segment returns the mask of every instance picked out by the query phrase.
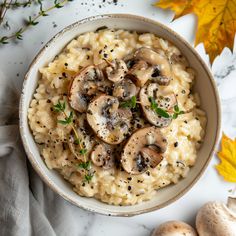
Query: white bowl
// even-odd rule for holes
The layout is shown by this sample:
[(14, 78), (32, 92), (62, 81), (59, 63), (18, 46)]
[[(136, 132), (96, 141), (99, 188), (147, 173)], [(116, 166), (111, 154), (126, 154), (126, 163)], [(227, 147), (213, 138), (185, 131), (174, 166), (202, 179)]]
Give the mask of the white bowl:
[[(221, 120), (220, 105), (218, 94), (212, 75), (206, 65), (194, 49), (182, 38), (174, 32), (165, 26), (159, 23), (139, 16), (118, 14), (106, 15), (91, 17), (75, 23), (67, 27), (51, 39), (42, 49), (35, 58), (29, 68), (24, 81), (20, 104), (20, 131), (25, 150), (32, 165), (40, 176), (48, 186), (67, 200), (84, 209), (107, 215), (120, 216), (130, 216), (152, 211), (158, 209), (162, 208), (176, 200), (182, 196), (194, 185), (206, 168), (214, 152), (219, 136)], [(189, 62), (191, 67), (197, 72), (195, 90), (199, 93), (201, 100), (201, 106), (206, 112), (208, 120), (204, 142), (198, 153), (198, 157), (195, 165), (188, 174), (187, 178), (183, 179), (175, 185), (171, 185), (159, 190), (157, 195), (149, 201), (133, 206), (114, 206), (103, 203), (93, 198), (82, 197), (73, 192), (71, 185), (66, 181), (55, 171), (49, 170), (41, 157), (28, 124), (27, 111), (34, 92), (37, 86), (37, 82), (40, 76), (39, 69), (51, 62), (72, 39), (81, 34), (90, 31), (94, 31), (101, 26), (106, 26), (110, 28), (119, 28), (129, 30), (135, 30), (141, 32), (151, 32), (161, 37), (170, 41), (177, 46)]]

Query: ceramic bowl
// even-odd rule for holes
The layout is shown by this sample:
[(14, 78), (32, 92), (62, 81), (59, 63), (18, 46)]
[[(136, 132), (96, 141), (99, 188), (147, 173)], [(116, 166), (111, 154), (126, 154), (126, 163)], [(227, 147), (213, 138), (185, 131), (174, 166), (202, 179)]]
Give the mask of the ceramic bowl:
[[(20, 131), (25, 150), (32, 165), (47, 185), (64, 198), (81, 208), (106, 215), (121, 216), (130, 216), (148, 212), (162, 208), (173, 202), (185, 194), (198, 180), (206, 168), (214, 152), (219, 135), (221, 119), (220, 114), (220, 105), (217, 90), (211, 73), (196, 51), (181, 37), (165, 26), (157, 22), (142, 17), (131, 15), (113, 14), (91, 17), (77, 22), (67, 27), (51, 39), (41, 50), (35, 58), (29, 68), (24, 81), (20, 105)], [(37, 86), (37, 82), (40, 76), (39, 69), (52, 61), (71, 40), (81, 34), (90, 31), (94, 31), (101, 26), (106, 26), (110, 28), (117, 28), (142, 32), (151, 32), (163, 38), (168, 40), (177, 46), (190, 63), (190, 65), (197, 73), (194, 90), (199, 93), (201, 100), (201, 107), (205, 110), (208, 120), (204, 142), (198, 153), (198, 157), (195, 165), (191, 170), (186, 178), (181, 180), (178, 184), (169, 186), (159, 190), (157, 195), (149, 201), (133, 206), (115, 206), (106, 204), (92, 198), (81, 197), (72, 191), (72, 186), (68, 183), (55, 171), (48, 169), (40, 154), (29, 127), (27, 117), (27, 111), (34, 92)]]

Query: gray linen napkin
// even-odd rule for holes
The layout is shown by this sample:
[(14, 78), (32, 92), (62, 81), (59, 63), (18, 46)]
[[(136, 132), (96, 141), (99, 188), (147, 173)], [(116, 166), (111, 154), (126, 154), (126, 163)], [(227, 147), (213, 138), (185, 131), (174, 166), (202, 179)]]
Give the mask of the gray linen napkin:
[(81, 216), (82, 210), (65, 201), (45, 185), (34, 171), (28, 162), (21, 143), (17, 122), (18, 113), (17, 109), (18, 105), (18, 96), (14, 89), (9, 87), (9, 83), (0, 80), (0, 236), (23, 236), (34, 235), (38, 236), (65, 235), (85, 235), (81, 230), (81, 226), (78, 220)]

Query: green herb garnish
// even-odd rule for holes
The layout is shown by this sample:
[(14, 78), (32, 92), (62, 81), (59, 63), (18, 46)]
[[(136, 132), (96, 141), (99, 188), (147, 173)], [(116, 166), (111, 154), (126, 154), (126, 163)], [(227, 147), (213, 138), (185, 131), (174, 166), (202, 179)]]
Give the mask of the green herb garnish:
[(90, 170), (91, 166), (91, 161), (86, 161), (88, 162), (83, 162), (79, 164), (78, 165), (79, 168), (87, 170)]
[(153, 97), (149, 97), (149, 100), (151, 104), (151, 109), (153, 110), (159, 115), (165, 118), (169, 118), (176, 119), (179, 115), (184, 114), (184, 111), (181, 111), (178, 106), (179, 105), (175, 105), (174, 108), (174, 114), (171, 116), (168, 112), (163, 109), (159, 107), (158, 106), (158, 105)]
[(74, 142), (73, 143), (77, 145), (79, 145), (79, 154), (84, 156), (84, 162), (82, 162), (76, 166), (78, 167), (85, 170), (84, 179), (85, 181), (89, 183), (91, 180), (94, 174), (92, 173), (91, 172), (91, 162), (87, 160), (86, 153), (87, 155), (87, 150), (84, 146), (82, 140), (80, 139), (75, 126), (74, 125), (72, 121), (73, 121), (73, 112), (71, 111), (68, 116), (67, 113), (65, 111), (66, 107), (66, 103), (63, 101), (58, 101), (58, 103), (57, 104), (53, 106), (53, 108), (55, 112), (61, 112), (64, 116), (64, 120), (58, 120), (58, 124), (59, 123), (63, 125), (71, 125), (73, 131), (75, 136)]
[(120, 106), (123, 108), (135, 108), (137, 104), (137, 100), (136, 96), (132, 96), (130, 100), (123, 102), (121, 102)]
[(159, 115), (165, 118), (170, 118), (170, 114), (169, 114), (163, 109), (159, 107), (158, 106), (154, 98), (153, 97), (149, 97), (149, 100), (151, 104), (151, 109), (153, 110)]
[(79, 153), (82, 155), (85, 155), (87, 153), (87, 149), (80, 149)]
[(181, 111), (178, 106), (179, 105), (175, 105), (174, 108), (174, 113), (172, 117), (172, 119), (176, 119), (179, 115), (184, 114), (184, 111)]
[(77, 165), (78, 167), (85, 170), (86, 172), (86, 174), (84, 176), (84, 180), (89, 183), (93, 177), (94, 175), (95, 174), (91, 172), (91, 162), (89, 161), (85, 162), (83, 162)]
[(65, 117), (65, 119), (63, 120), (58, 120), (58, 124), (59, 123), (63, 125), (67, 125), (71, 123), (72, 123), (73, 116), (73, 112), (71, 111), (69, 115), (70, 116)]
[[(7, 14), (6, 14), (9, 9), (14, 10), (16, 10), (21, 7), (28, 7), (34, 4), (39, 6), (38, 13), (34, 16), (29, 16), (27, 20), (24, 21), (24, 25), (23, 25), (15, 32), (9, 35), (4, 35), (0, 36), (0, 44), (4, 45), (9, 43), (12, 40), (21, 40), (23, 39), (23, 35), (30, 27), (34, 27), (39, 23), (39, 19), (42, 17), (48, 16), (49, 15), (47, 14), (53, 10), (58, 9), (63, 7), (69, 2), (74, 1), (72, 0), (54, 0), (48, 8), (44, 8), (44, 5), (43, 0), (27, 0), (23, 1), (15, 0), (14, 1), (10, 0), (9, 1), (5, 0), (0, 3), (0, 25), (3, 23)], [(8, 21), (6, 21), (5, 25), (7, 26), (8, 25)]]
[(89, 173), (84, 176), (86, 182), (87, 181), (89, 183), (93, 177), (94, 175), (94, 173)]
[(65, 106), (66, 108), (65, 102), (62, 102), (62, 104), (59, 100), (58, 103), (59, 104), (54, 105), (54, 111), (59, 112), (64, 112), (65, 110)]

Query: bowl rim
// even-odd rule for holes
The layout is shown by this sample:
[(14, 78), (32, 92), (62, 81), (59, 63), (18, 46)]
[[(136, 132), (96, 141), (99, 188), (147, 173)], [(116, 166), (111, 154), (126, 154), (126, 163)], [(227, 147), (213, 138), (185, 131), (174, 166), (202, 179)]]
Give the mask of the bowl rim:
[[(52, 37), (39, 51), (32, 61), (28, 68), (27, 72), (23, 81), (22, 89), (20, 97), (19, 110), (19, 126), (21, 139), (27, 156), (30, 162), (34, 169), (47, 186), (49, 186), (52, 190), (71, 203), (85, 210), (109, 216), (123, 216), (128, 217), (150, 212), (163, 208), (169, 205), (177, 200), (187, 193), (194, 185), (198, 181), (205, 171), (214, 153), (217, 146), (220, 135), (221, 127), (221, 111), (220, 100), (218, 92), (217, 87), (212, 74), (210, 70), (206, 64), (194, 48), (181, 36), (170, 28), (159, 22), (142, 16), (131, 14), (103, 14), (85, 18), (69, 25), (64, 28)], [(95, 21), (101, 19), (108, 19), (111, 18), (117, 18), (134, 19), (139, 21), (143, 21), (159, 27), (171, 34), (185, 45), (187, 49), (191, 51), (199, 62), (207, 74), (211, 84), (214, 93), (214, 97), (216, 102), (217, 114), (217, 129), (213, 144), (210, 152), (207, 158), (205, 163), (196, 177), (191, 181), (189, 185), (184, 188), (181, 192), (167, 201), (161, 204), (151, 207), (135, 211), (129, 212), (120, 212), (116, 211), (112, 212), (105, 209), (101, 209), (95, 210), (92, 206), (86, 207), (82, 205), (84, 204), (77, 203), (66, 194), (50, 180), (41, 172), (40, 168), (37, 164), (34, 157), (31, 153), (29, 146), (27, 144), (27, 137), (24, 131), (24, 126), (23, 117), (24, 113), (23, 111), (25, 91), (26, 89), (26, 83), (29, 78), (30, 73), (37, 61), (47, 48), (53, 44), (55, 39), (74, 28), (79, 26), (85, 23)]]

